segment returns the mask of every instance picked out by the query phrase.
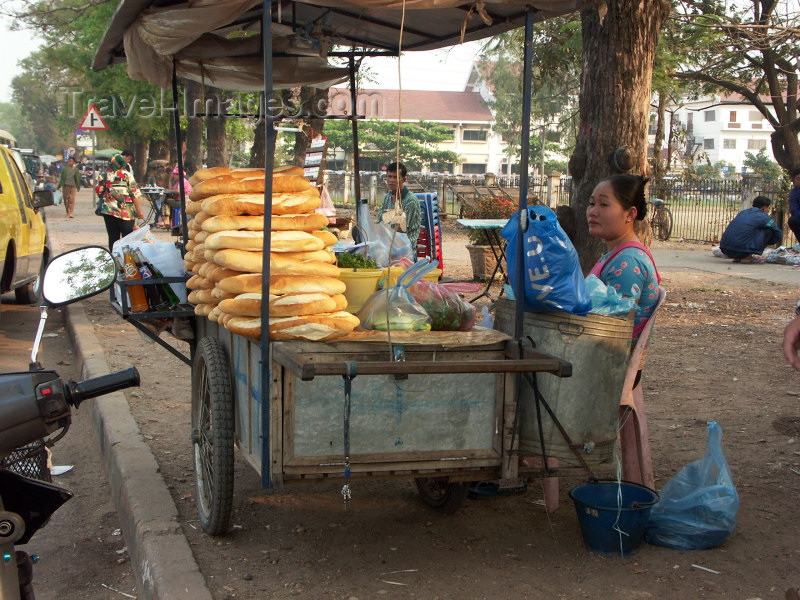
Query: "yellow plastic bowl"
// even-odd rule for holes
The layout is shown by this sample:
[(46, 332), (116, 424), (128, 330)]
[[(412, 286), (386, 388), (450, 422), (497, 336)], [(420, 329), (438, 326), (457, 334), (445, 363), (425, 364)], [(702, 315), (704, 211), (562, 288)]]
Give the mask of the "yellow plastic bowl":
[(368, 298), (377, 290), (378, 282), (383, 272), (381, 269), (364, 269), (340, 268), (340, 273), (339, 278), (347, 285), (344, 294), (348, 302), (347, 311), (353, 314), (357, 314)]
[[(378, 285), (379, 288), (396, 285), (398, 279), (405, 269), (401, 267), (390, 267), (383, 269)], [(422, 279), (433, 282), (438, 282), (443, 270), (436, 268), (438, 269), (433, 269), (424, 276)]]

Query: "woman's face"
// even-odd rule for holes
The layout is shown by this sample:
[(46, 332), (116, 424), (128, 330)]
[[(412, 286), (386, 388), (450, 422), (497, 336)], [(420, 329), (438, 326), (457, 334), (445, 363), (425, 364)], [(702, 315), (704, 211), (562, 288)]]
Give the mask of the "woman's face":
[(615, 195), (613, 187), (609, 181), (603, 181), (598, 184), (592, 194), (586, 211), (589, 229), (589, 234), (604, 240), (614, 240), (625, 234), (628, 230), (632, 230), (636, 214), (636, 209), (632, 207), (625, 210)]

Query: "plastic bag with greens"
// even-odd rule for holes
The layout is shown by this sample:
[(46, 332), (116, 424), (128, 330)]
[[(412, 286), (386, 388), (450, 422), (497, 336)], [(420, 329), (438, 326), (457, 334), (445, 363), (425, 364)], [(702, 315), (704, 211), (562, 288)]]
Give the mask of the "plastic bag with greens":
[(424, 261), (420, 261), (400, 275), (397, 284), (374, 293), (366, 302), (358, 314), (362, 329), (368, 329), (386, 331), (405, 331), (410, 332), (431, 330), (431, 318), (425, 310), (407, 289), (439, 263), (435, 262), (431, 265)]
[(458, 294), (435, 282), (421, 280), (409, 287), (409, 290), (415, 299), (425, 310), (431, 318), (431, 331), (469, 331), (474, 327), (477, 314), (476, 308), (471, 304), (461, 299)]

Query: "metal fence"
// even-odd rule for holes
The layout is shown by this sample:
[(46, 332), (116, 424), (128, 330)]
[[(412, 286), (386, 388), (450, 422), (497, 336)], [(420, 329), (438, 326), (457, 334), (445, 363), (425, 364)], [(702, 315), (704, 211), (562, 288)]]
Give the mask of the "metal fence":
[[(798, 242), (785, 223), (787, 217), (786, 204), (789, 192), (778, 184), (769, 184), (757, 177), (743, 176), (738, 178), (717, 179), (666, 178), (650, 186), (650, 197), (664, 200), (673, 216), (673, 225), (670, 239), (704, 243), (717, 243), (727, 225), (739, 211), (750, 206), (756, 195), (764, 195), (773, 200), (772, 215), (784, 231), (783, 245), (790, 246)], [(414, 192), (436, 192), (439, 196), (440, 213), (455, 217), (459, 215), (462, 203), (482, 195), (506, 196), (517, 202), (519, 197), (519, 176), (500, 176), (488, 179), (484, 176), (459, 176), (435, 174), (409, 175), (408, 186)], [(540, 177), (534, 176), (529, 179), (529, 202), (543, 203), (551, 207), (570, 204), (573, 187), (571, 176), (554, 175)], [(326, 179), (332, 199), (338, 205), (354, 205), (355, 192), (352, 177), (341, 172), (328, 174)], [(385, 178), (382, 173), (361, 173), (361, 198), (369, 198), (373, 205), (379, 204), (386, 192)], [(346, 194), (346, 182), (350, 188)]]

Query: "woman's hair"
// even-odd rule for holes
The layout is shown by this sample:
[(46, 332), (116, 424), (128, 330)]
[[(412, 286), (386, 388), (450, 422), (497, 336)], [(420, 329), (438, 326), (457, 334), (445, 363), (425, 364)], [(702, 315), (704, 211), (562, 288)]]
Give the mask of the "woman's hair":
[(637, 210), (636, 220), (642, 220), (646, 216), (647, 210), (647, 203), (645, 193), (645, 186), (650, 179), (638, 175), (616, 174), (605, 179), (602, 181), (608, 181), (612, 186), (615, 196), (622, 206), (625, 211), (634, 206)]

